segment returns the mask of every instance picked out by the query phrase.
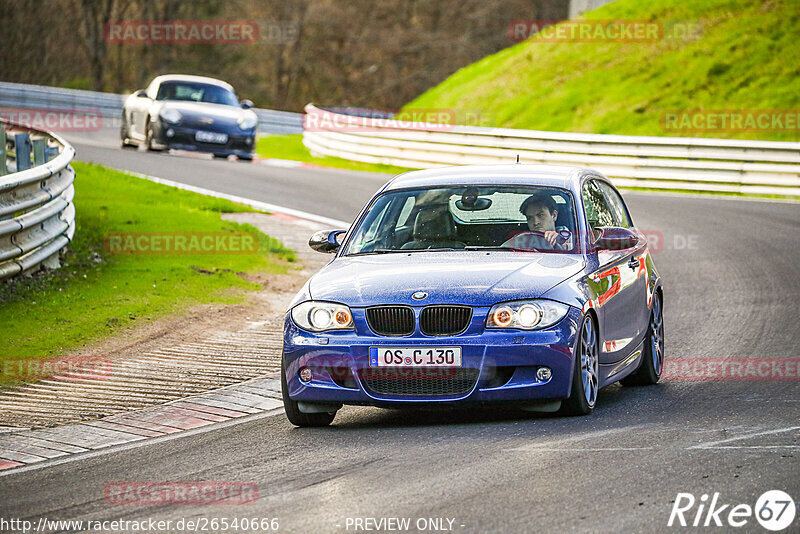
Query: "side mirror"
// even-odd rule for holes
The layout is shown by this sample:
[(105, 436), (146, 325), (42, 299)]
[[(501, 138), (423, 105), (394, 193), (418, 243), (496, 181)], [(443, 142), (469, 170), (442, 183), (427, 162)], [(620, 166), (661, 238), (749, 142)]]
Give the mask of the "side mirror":
[(134, 97), (141, 98), (148, 98), (145, 90), (143, 89), (139, 89), (141, 90), (138, 90), (134, 93)]
[(325, 253), (331, 253), (335, 252), (339, 249), (340, 245), (337, 239), (339, 235), (345, 234), (346, 230), (326, 230), (317, 232), (309, 239), (309, 245), (314, 251)]
[(245, 99), (240, 101), (240, 104), (243, 109), (250, 109), (254, 107), (254, 103), (250, 100), (249, 99)]
[(619, 227), (603, 227), (599, 229), (601, 233), (594, 243), (595, 250), (600, 251), (616, 251), (628, 249), (637, 246), (639, 242), (639, 238), (636, 233), (628, 229)]

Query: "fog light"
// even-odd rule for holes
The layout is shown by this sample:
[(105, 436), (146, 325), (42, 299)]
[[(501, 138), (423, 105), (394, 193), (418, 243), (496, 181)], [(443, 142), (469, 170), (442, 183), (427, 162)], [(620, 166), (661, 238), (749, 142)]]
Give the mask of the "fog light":
[(307, 383), (311, 381), (312, 377), (312, 372), (310, 368), (306, 367), (302, 367), (299, 371), (299, 377), (302, 382)]
[(173, 132), (175, 131), (171, 128), (166, 131), (166, 136), (169, 137), (173, 137), (175, 132)]
[(543, 382), (550, 380), (552, 373), (550, 368), (546, 367), (542, 367), (538, 369), (536, 374), (538, 379)]

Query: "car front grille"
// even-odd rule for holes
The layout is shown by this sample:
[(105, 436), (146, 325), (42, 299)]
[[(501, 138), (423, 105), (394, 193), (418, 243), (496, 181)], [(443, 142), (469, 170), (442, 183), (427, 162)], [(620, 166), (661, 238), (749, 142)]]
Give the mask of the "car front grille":
[(371, 330), (379, 335), (396, 336), (410, 335), (414, 332), (415, 326), (414, 314), (412, 308), (401, 306), (379, 306), (366, 309), (366, 316), (368, 324)]
[(397, 367), (365, 368), (359, 371), (359, 378), (369, 392), (382, 396), (405, 397), (453, 397), (465, 395), (473, 389), (478, 379), (480, 369), (474, 368), (436, 367), (419, 368)]
[(420, 314), (420, 329), (424, 334), (434, 336), (443, 336), (459, 334), (466, 330), (470, 322), (472, 315), (472, 311), (471, 307), (461, 306), (436, 305), (425, 307)]

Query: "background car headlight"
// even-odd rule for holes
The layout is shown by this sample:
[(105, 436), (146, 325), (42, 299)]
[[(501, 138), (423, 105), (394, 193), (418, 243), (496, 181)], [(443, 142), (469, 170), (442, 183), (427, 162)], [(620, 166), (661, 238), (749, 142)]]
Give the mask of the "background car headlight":
[(254, 128), (258, 122), (258, 118), (255, 113), (250, 112), (242, 115), (237, 122), (240, 128), (244, 130), (248, 130)]
[(162, 119), (169, 123), (175, 124), (179, 122), (182, 118), (182, 114), (177, 110), (173, 108), (162, 108), (159, 114)]
[(569, 310), (569, 306), (550, 300), (537, 299), (535, 300), (515, 301), (500, 303), (492, 307), (488, 315), (486, 323), (486, 328), (506, 328), (532, 330), (545, 328), (551, 326), (561, 320)]
[(294, 323), (302, 329), (314, 332), (320, 332), (328, 330), (344, 330), (353, 329), (353, 322), (352, 315), (348, 307), (344, 305), (329, 302), (313, 301), (308, 301), (294, 307), (291, 311), (291, 316)]

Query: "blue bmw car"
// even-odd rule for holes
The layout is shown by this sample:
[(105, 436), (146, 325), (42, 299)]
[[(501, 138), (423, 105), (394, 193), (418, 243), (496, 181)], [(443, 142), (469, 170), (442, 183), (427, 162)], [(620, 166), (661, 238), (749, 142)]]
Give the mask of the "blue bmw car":
[(454, 167), (405, 173), (391, 180), (370, 200), (349, 229), (315, 233), (308, 244), (315, 250), (335, 254), (332, 261), (307, 282), (293, 301), (285, 319), (281, 380), (286, 416), (296, 426), (330, 425), (338, 409), (347, 404), (396, 408), (511, 403), (530, 410), (577, 415), (589, 414), (594, 409), (599, 389), (620, 380), (625, 385), (652, 385), (660, 379), (664, 358), (663, 289), (644, 235), (637, 230), (619, 191), (599, 172), (582, 168), (514, 164)]

